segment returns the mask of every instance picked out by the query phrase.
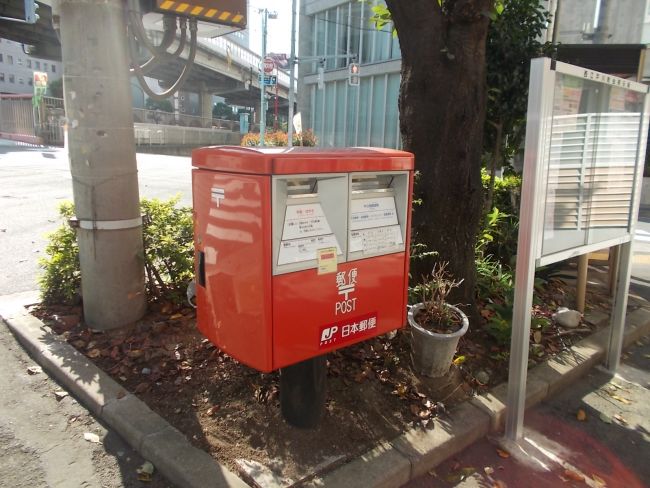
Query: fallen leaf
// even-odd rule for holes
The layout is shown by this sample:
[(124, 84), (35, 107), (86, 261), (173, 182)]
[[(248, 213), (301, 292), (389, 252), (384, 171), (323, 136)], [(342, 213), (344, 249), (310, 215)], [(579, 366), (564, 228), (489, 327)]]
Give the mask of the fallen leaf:
[(87, 356), (92, 359), (98, 358), (101, 354), (101, 352), (99, 349), (95, 348), (96, 349), (92, 349), (87, 352)]
[(579, 482), (584, 482), (585, 480), (584, 476), (572, 470), (566, 469), (565, 468), (564, 475), (565, 477), (571, 480)]
[(576, 417), (578, 421), (586, 421), (587, 417), (586, 413), (583, 409), (579, 409), (577, 413)]
[(601, 421), (608, 424), (612, 424), (612, 420), (610, 417), (603, 413), (601, 413), (599, 417)]
[(603, 479), (598, 476), (594, 474), (592, 474), (592, 479), (598, 488), (604, 488), (606, 487), (606, 483)]
[(34, 375), (42, 372), (42, 368), (38, 366), (31, 366), (27, 368), (27, 373), (30, 375)]
[(171, 320), (176, 320), (184, 317), (183, 316), (183, 315), (179, 313), (177, 313), (172, 315), (168, 318)]
[(137, 393), (143, 393), (149, 389), (151, 385), (149, 382), (142, 382), (137, 385), (134, 390), (136, 394)]
[(538, 330), (534, 332), (533, 336), (535, 343), (539, 344), (542, 340), (542, 332)]
[(462, 355), (454, 359), (453, 362), (454, 365), (458, 366), (466, 361), (466, 356)]
[(419, 416), (420, 408), (420, 406), (416, 404), (411, 404), (410, 407), (410, 409), (413, 415), (418, 416)]
[(624, 425), (628, 425), (628, 421), (623, 417), (619, 414), (617, 414), (612, 417), (619, 422)]
[(492, 475), (494, 473), (494, 469), (492, 467), (488, 466), (484, 467), (484, 469), (485, 475)]
[(116, 395), (116, 398), (119, 399), (120, 399), (126, 396), (126, 392), (124, 390), (120, 390)]
[(214, 405), (207, 410), (206, 413), (208, 416), (212, 416), (216, 414), (220, 407), (218, 405)]
[(630, 405), (632, 402), (629, 400), (623, 397), (621, 397), (618, 395), (613, 394), (609, 396), (613, 397), (612, 398), (626, 405)]
[(136, 471), (138, 475), (138, 480), (148, 482), (152, 480), (152, 476), (154, 472), (155, 468), (154, 468), (153, 464), (147, 461), (140, 466)]
[(499, 457), (506, 459), (510, 457), (510, 453), (504, 450), (499, 449), (497, 448), (496, 450)]
[(85, 434), (84, 432), (84, 439), (89, 442), (96, 443), (100, 443), (100, 439), (98, 435), (93, 433), (86, 432)]

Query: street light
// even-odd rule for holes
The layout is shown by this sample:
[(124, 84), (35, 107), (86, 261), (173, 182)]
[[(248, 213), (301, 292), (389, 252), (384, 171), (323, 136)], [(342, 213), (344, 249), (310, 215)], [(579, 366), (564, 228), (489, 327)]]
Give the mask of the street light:
[[(264, 73), (262, 69), (260, 69), (260, 136), (260, 145), (262, 148), (265, 144), (266, 106), (266, 86), (264, 83)], [(262, 51), (261, 56), (262, 64), (266, 56), (267, 28), (267, 23), (268, 19), (277, 19), (278, 15), (276, 11), (269, 11), (267, 8), (257, 10), (262, 14)]]

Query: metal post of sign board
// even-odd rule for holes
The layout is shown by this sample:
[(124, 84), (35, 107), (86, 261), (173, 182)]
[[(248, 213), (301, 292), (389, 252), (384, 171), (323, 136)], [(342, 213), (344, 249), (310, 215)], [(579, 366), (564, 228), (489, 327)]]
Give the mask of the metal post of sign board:
[[(629, 242), (620, 246), (618, 253), (618, 259), (616, 285), (611, 321), (610, 335), (605, 364), (609, 371), (614, 372), (618, 369), (622, 349), (625, 318), (627, 307), (628, 292), (630, 283), (633, 253), (633, 237)], [(648, 126), (648, 116), (650, 112), (650, 97), (646, 96), (642, 121), (639, 133), (640, 142), (637, 154), (637, 162), (645, 159), (645, 150), (647, 142)], [(635, 183), (634, 200), (632, 206), (632, 211), (637, 211), (639, 207), (643, 173), (643, 165), (637, 164)], [(634, 237), (637, 219), (631, 218), (630, 233)]]
[[(519, 441), (523, 428), (533, 287), (536, 266), (551, 264), (610, 246), (621, 245), (616, 297), (613, 309), (607, 364), (611, 371), (618, 366), (621, 350), (628, 290), (631, 273), (632, 245), (639, 203), (643, 159), (645, 154), (649, 106), (648, 88), (644, 85), (582, 68), (541, 58), (532, 61), (529, 92), (528, 117), (516, 272), (505, 435), (508, 440)], [(618, 98), (604, 98), (608, 103), (606, 110), (595, 108), (589, 98), (582, 100), (583, 92), (604, 97), (614, 97), (614, 90), (625, 90), (625, 105), (612, 105)], [(645, 97), (629, 106), (627, 96), (635, 92)], [(576, 147), (574, 135), (583, 130), (582, 149)], [(620, 130), (629, 138), (638, 130), (634, 143), (620, 137)], [(625, 208), (611, 216), (611, 205)], [(617, 181), (614, 194), (609, 188), (610, 181)], [(629, 154), (630, 144), (636, 144), (636, 153)], [(626, 174), (625, 178), (611, 179), (613, 174)], [(584, 154), (588, 149), (591, 155), (589, 161), (585, 161)], [(584, 130), (577, 127), (584, 120)]]
[(523, 426), (523, 418), (526, 386), (532, 299), (535, 270), (535, 226), (538, 221), (539, 206), (537, 200), (537, 182), (544, 166), (538, 162), (544, 161), (549, 149), (544, 138), (539, 136), (550, 122), (551, 116), (549, 108), (552, 104), (547, 103), (546, 97), (552, 96), (554, 78), (550, 69), (551, 62), (548, 58), (533, 59), (531, 65), (524, 169), (516, 268), (514, 301), (507, 401), (506, 437), (515, 440), (520, 437)]

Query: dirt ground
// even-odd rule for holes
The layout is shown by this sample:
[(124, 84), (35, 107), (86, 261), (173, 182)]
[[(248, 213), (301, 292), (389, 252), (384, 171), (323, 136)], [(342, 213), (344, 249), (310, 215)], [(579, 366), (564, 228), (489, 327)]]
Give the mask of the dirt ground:
[[(320, 426), (313, 430), (300, 430), (288, 425), (280, 414), (278, 373), (262, 374), (239, 363), (219, 350), (197, 331), (194, 309), (175, 308), (170, 304), (155, 304), (147, 316), (123, 334), (95, 333), (84, 326), (81, 308), (64, 306), (36, 307), (32, 311), (99, 366), (187, 436), (195, 446), (205, 450), (245, 478), (265, 473), (289, 485), (334, 467), (370, 449), (382, 441), (389, 441), (412, 427), (431, 428), (433, 417), (474, 395), (507, 379), (508, 348), (493, 341), (481, 325), (470, 326), (470, 332), (461, 340), (456, 358), (448, 375), (439, 379), (420, 377), (411, 370), (409, 331), (400, 329), (394, 337), (382, 336), (329, 354), (326, 412)], [(577, 332), (562, 331), (549, 320), (549, 324), (532, 338), (531, 365), (547, 359), (594, 329), (594, 325), (583, 322)], [(547, 317), (560, 305), (570, 304), (574, 298), (561, 280), (550, 280), (539, 294), (536, 316)], [(589, 307), (607, 309), (609, 300), (601, 289), (588, 295)], [(481, 314), (487, 321), (490, 312)]]

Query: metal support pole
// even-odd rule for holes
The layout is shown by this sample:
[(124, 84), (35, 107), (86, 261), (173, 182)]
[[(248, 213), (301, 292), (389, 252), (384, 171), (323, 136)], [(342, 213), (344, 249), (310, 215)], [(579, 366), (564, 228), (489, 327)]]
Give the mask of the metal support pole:
[(146, 308), (143, 247), (131, 96), (128, 72), (125, 3), (119, 0), (60, 0), (61, 37), (65, 109), (68, 121), (69, 156), (76, 216), (80, 224), (77, 234), (82, 280), (82, 290), (85, 322), (93, 329), (106, 330), (131, 324), (143, 316)]
[(588, 254), (584, 254), (578, 257), (577, 285), (576, 286), (576, 308), (580, 313), (584, 313), (585, 309), (586, 293), (588, 269)]
[(625, 321), (628, 297), (628, 291), (630, 283), (633, 251), (633, 238), (630, 242), (620, 245), (618, 269), (615, 296), (612, 311), (610, 337), (606, 360), (606, 366), (609, 371), (614, 372), (618, 369), (622, 350)]
[[(260, 69), (260, 112), (260, 118), (259, 122), (260, 126), (260, 145), (261, 147), (265, 146), (265, 129), (266, 122), (265, 120), (266, 116), (265, 103), (266, 87), (264, 83), (264, 70)], [(261, 58), (263, 63), (266, 53), (267, 23), (268, 13), (268, 9), (262, 9), (262, 47)]]
[(294, 87), (295, 79), (295, 54), (296, 20), (297, 0), (292, 0), (292, 16), (291, 39), (291, 43), (289, 64), (290, 74), (289, 100), (288, 123), (288, 147), (293, 147), (293, 123), (294, 111), (295, 91)]

